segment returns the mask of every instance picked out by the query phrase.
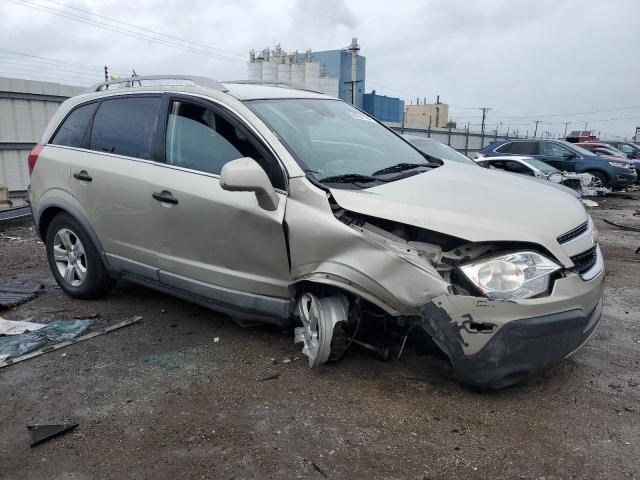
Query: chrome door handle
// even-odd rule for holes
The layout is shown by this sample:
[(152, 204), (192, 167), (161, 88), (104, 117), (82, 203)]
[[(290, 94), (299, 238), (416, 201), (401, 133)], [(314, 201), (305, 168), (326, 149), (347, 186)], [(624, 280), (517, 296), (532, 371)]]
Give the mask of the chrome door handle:
[(81, 181), (91, 182), (93, 178), (89, 175), (87, 171), (83, 170), (79, 171), (81, 172), (77, 172), (73, 173), (73, 177)]
[(160, 202), (165, 203), (174, 204), (178, 204), (178, 199), (174, 198), (170, 191), (164, 190), (161, 192), (154, 192), (152, 195), (154, 199)]

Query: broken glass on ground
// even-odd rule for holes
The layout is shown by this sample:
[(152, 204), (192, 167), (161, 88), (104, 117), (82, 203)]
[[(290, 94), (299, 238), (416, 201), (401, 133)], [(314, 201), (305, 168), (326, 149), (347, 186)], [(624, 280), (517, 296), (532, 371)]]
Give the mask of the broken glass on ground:
[(45, 326), (35, 331), (29, 331), (19, 335), (0, 336), (0, 358), (5, 355), (9, 358), (18, 357), (34, 350), (48, 343), (57, 343), (71, 340), (87, 329), (90, 323), (88, 319), (76, 319), (72, 320), (61, 320)]

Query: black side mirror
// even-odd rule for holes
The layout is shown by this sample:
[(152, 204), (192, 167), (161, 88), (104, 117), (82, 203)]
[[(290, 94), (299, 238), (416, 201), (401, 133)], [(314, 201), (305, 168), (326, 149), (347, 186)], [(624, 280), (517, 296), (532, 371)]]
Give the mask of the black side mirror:
[(576, 157), (577, 156), (573, 153), (566, 153), (562, 156), (566, 159), (572, 159)]

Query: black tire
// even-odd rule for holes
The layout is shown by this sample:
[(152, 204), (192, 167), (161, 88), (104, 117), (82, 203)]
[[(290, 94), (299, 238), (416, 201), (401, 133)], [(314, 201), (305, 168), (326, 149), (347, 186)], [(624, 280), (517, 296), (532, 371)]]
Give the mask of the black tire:
[[(96, 298), (108, 292), (113, 287), (114, 283), (104, 265), (93, 243), (78, 221), (66, 213), (60, 213), (53, 218), (48, 226), (45, 237), (45, 241), (48, 263), (56, 281), (62, 290), (72, 298), (87, 299)], [(77, 257), (73, 248), (65, 248), (63, 237), (77, 247), (77, 252), (82, 251)], [(62, 275), (60, 269), (64, 269), (65, 261), (70, 272), (68, 278)], [(69, 257), (69, 252), (74, 253), (71, 263)], [(67, 260), (59, 260), (66, 254)], [(54, 254), (58, 254), (58, 262)], [(83, 276), (82, 280), (80, 272)]]
[(603, 173), (598, 171), (587, 171), (586, 173), (590, 174), (597, 178), (601, 181), (603, 187), (609, 188), (609, 179), (606, 174)]

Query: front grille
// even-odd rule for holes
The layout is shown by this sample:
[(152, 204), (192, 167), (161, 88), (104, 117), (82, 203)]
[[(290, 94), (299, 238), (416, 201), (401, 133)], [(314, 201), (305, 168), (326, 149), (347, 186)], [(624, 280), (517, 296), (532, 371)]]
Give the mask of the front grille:
[(560, 244), (564, 244), (582, 235), (588, 230), (589, 226), (589, 221), (586, 222), (564, 234), (560, 235), (557, 239)]
[(597, 246), (595, 245), (587, 251), (574, 256), (570, 258), (574, 264), (572, 270), (581, 275), (586, 272), (590, 270), (595, 264), (597, 260)]

